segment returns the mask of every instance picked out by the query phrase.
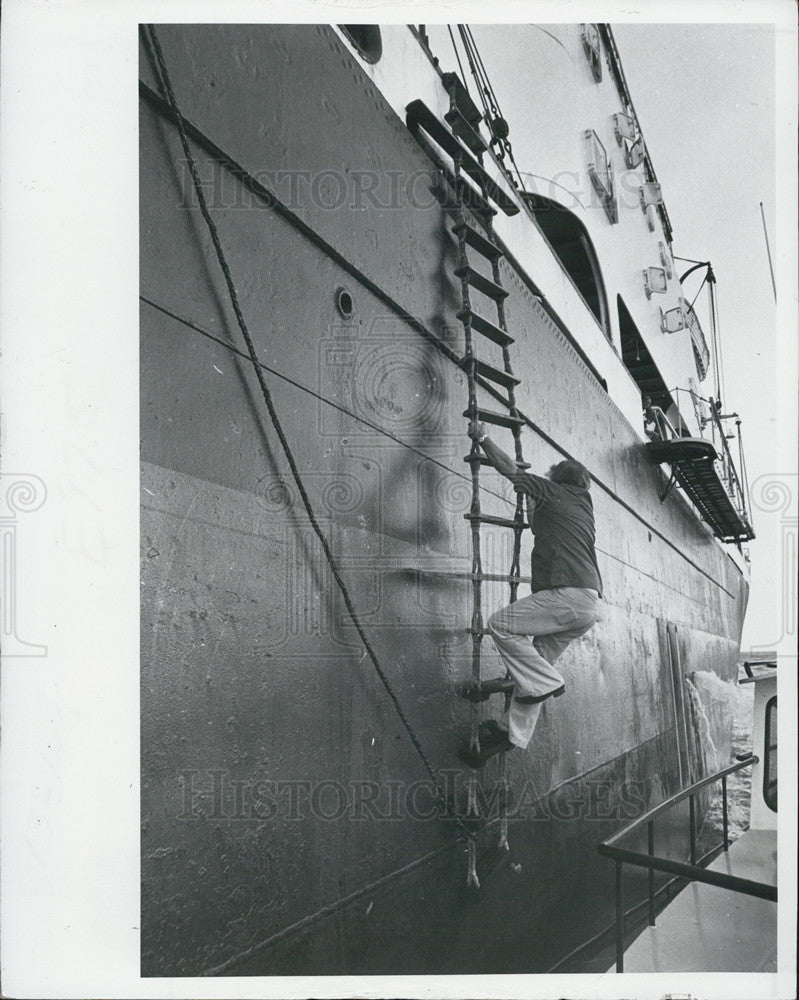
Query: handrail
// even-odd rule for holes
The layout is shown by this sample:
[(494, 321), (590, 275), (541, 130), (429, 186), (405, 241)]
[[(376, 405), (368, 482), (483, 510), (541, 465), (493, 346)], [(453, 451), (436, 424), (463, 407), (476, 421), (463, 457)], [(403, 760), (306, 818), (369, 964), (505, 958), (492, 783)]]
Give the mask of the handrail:
[[(719, 415), (717, 401), (712, 398), (702, 397), (694, 388), (684, 389), (676, 387), (672, 391), (676, 398), (679, 412), (681, 393), (687, 393), (693, 402), (702, 438), (711, 442), (716, 450), (721, 469), (718, 475), (726, 494), (741, 521), (752, 532), (748, 498), (748, 482), (745, 472), (745, 464), (741, 434), (741, 421), (737, 414)], [(740, 471), (736, 466), (722, 422), (722, 417), (736, 417), (737, 432), (741, 465)], [(699, 402), (707, 405), (705, 413), (700, 412)], [(709, 423), (711, 432), (706, 436), (704, 429)], [(720, 444), (715, 440), (718, 435)]]
[(619, 848), (607, 848), (599, 852), (622, 862), (648, 868), (657, 871), (662, 871), (723, 888), (727, 888), (743, 894), (773, 901), (777, 901), (777, 887), (721, 872), (717, 872), (692, 864), (661, 858)]
[[(659, 871), (771, 901), (777, 901), (777, 887), (771, 885), (701, 867), (697, 862), (695, 795), (702, 789), (717, 781), (722, 781), (722, 795), (723, 839), (721, 845), (704, 855), (701, 860), (729, 847), (727, 777), (731, 774), (759, 762), (759, 757), (749, 753), (744, 759), (690, 785), (629, 823), (619, 831), (597, 845), (597, 852), (615, 861), (616, 939), (616, 972), (623, 972), (624, 958), (624, 932), (623, 867), (625, 863), (648, 869), (649, 925), (655, 925), (654, 900), (654, 872)], [(656, 818), (686, 798), (690, 799), (690, 864), (656, 856), (654, 852), (654, 822)], [(647, 827), (647, 854), (617, 846), (619, 841), (644, 825)]]
[(751, 660), (749, 661), (744, 661), (743, 665), (745, 672), (750, 679), (754, 676), (751, 669), (754, 666), (762, 666), (773, 669), (777, 669), (777, 663), (773, 660)]
[(650, 402), (645, 408), (645, 415), (648, 421), (654, 423), (661, 440), (665, 441), (677, 439), (678, 435), (662, 408)]
[(670, 797), (630, 823), (619, 831), (600, 843), (597, 848), (602, 853), (608, 853), (602, 848), (613, 848), (618, 841), (641, 826), (708, 785), (750, 765), (759, 762), (759, 757), (752, 755), (740, 761), (698, 781)]
[(740, 508), (741, 513), (746, 517), (746, 502), (742, 484), (739, 478), (719, 416), (715, 402), (712, 398), (710, 407), (711, 417), (719, 435), (727, 461), (724, 463), (727, 469), (729, 478), (734, 481), (734, 488), (735, 498)]

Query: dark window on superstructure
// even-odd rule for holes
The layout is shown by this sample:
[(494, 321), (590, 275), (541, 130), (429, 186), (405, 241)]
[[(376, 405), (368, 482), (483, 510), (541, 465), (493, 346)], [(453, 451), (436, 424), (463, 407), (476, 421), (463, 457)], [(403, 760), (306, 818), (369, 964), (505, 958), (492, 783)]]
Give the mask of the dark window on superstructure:
[(609, 340), (611, 336), (605, 288), (597, 256), (590, 238), (585, 227), (578, 217), (557, 202), (539, 195), (529, 194), (524, 197), (535, 218), (538, 225), (554, 253)]
[(777, 697), (773, 696), (766, 705), (765, 742), (763, 750), (764, 767), (763, 772), (763, 796), (767, 806), (773, 811), (777, 812)]
[(666, 413), (670, 410), (674, 402), (664, 381), (646, 345), (621, 296), (617, 296), (617, 301), (621, 350), (623, 362), (641, 391), (642, 397), (648, 397), (653, 405), (659, 407)]

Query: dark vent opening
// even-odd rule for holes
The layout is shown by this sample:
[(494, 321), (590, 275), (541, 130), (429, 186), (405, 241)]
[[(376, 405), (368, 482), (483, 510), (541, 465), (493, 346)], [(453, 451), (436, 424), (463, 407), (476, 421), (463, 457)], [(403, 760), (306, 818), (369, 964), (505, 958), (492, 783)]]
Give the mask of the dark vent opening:
[(675, 403), (647, 347), (621, 296), (617, 296), (617, 300), (622, 357), (623, 362), (638, 386), (642, 397), (649, 397), (653, 405), (660, 407), (668, 415)]

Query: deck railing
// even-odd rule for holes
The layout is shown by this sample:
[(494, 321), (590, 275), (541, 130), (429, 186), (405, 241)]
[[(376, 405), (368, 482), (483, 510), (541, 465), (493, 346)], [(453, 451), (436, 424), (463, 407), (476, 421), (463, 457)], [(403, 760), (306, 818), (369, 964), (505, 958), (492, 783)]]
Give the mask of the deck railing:
[[(704, 868), (702, 864), (729, 846), (727, 776), (759, 762), (758, 756), (750, 755), (745, 758), (691, 785), (672, 796), (597, 845), (599, 853), (612, 859), (615, 863), (616, 947), (616, 972), (623, 972), (624, 949), (624, 919), (623, 866), (627, 864), (648, 869), (649, 926), (655, 926), (654, 891), (654, 872), (659, 871), (692, 881), (701, 882), (764, 899), (776, 901), (778, 892), (775, 886)], [(676, 861), (655, 855), (655, 820), (687, 797), (689, 801), (689, 817), (690, 863)], [(699, 791), (718, 781), (722, 782), (722, 807), (723, 839), (721, 844), (706, 852), (701, 858), (697, 858), (696, 796)], [(620, 842), (634, 832), (647, 828), (647, 854), (619, 846)]]
[[(726, 488), (737, 510), (744, 520), (749, 521), (747, 505), (748, 484), (742, 483), (737, 471), (733, 457), (728, 444), (728, 436), (723, 426), (714, 400), (710, 400), (710, 409), (712, 420), (712, 440), (719, 453)], [(737, 420), (740, 460), (743, 466), (743, 448), (740, 438), (740, 419)], [(745, 477), (745, 470), (742, 466), (741, 475)]]
[[(749, 488), (742, 437), (742, 422), (737, 413), (720, 414), (717, 400), (702, 397), (693, 389), (675, 387), (670, 394), (675, 399), (678, 415), (683, 397), (687, 395), (691, 400), (699, 426), (700, 437), (712, 443), (717, 453), (717, 472), (721, 482), (741, 520), (751, 527), (751, 521), (748, 500)], [(727, 440), (738, 438), (738, 468)], [(668, 425), (672, 433), (668, 437), (658, 421), (657, 429), (664, 441), (680, 436)], [(736, 429), (734, 433), (728, 431), (733, 419)], [(709, 425), (709, 435), (704, 429)]]

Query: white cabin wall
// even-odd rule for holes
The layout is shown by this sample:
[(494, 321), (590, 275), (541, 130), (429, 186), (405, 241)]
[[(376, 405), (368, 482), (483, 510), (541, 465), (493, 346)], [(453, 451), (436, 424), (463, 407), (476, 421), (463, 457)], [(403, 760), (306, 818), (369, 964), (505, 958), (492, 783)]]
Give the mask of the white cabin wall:
[[(500, 212), (495, 219), (495, 230), (540, 290), (608, 384), (609, 395), (642, 438), (640, 391), (621, 360), (617, 295), (622, 297), (669, 389), (688, 387), (688, 377), (697, 377), (689, 331), (665, 335), (660, 328), (660, 311), (678, 307), (682, 292), (675, 270), (665, 293), (646, 298), (642, 271), (646, 266), (661, 266), (658, 242), (667, 243), (659, 215), (655, 214), (655, 231), (650, 232), (636, 192), (643, 178), (643, 166), (628, 171), (614, 133), (612, 114), (623, 110), (622, 100), (603, 56), (603, 80), (595, 82), (583, 48), (580, 24), (552, 25), (477, 26), (474, 31), (495, 86), (501, 77), (492, 60), (510, 31), (517, 33), (517, 43), (507, 53), (516, 84), (513, 92), (501, 92), (502, 109), (508, 119), (513, 150), (520, 169), (540, 176), (526, 179), (529, 188), (566, 206), (582, 220), (592, 239), (603, 272), (613, 341), (611, 345), (539, 231), (524, 211), (511, 218)], [(383, 58), (375, 65), (362, 65), (403, 121), (405, 105), (420, 98), (441, 118), (448, 107), (448, 98), (428, 58), (405, 25), (383, 25)], [(585, 129), (594, 129), (614, 164), (619, 222), (611, 224), (588, 176)], [(428, 25), (429, 44), (443, 72), (459, 70), (445, 25)], [(695, 417), (684, 396), (682, 418), (694, 431)], [(486, 168), (507, 187), (491, 160), (486, 157)]]

